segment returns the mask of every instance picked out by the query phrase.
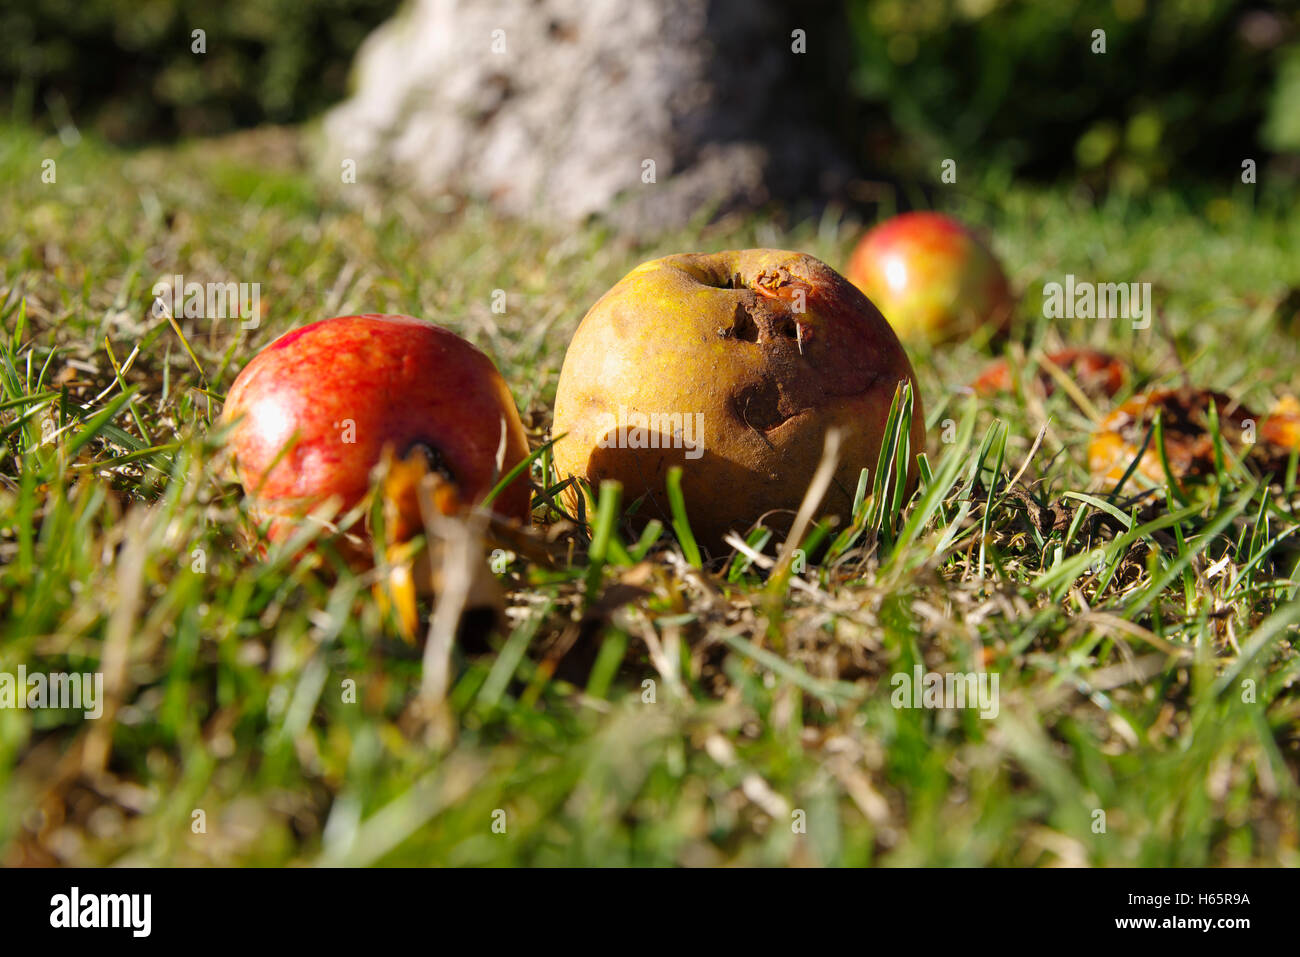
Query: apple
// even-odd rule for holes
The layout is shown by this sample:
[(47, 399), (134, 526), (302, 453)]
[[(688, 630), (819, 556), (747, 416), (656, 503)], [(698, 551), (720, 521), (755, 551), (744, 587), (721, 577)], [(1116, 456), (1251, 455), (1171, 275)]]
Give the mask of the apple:
[[(411, 316), (370, 314), (325, 319), (288, 332), (271, 343), (242, 370), (229, 390), (222, 417), (231, 427), (228, 440), (236, 475), (250, 497), (254, 519), (268, 522), (271, 540), (282, 539), (305, 513), (332, 501), (338, 514), (358, 504), (369, 490), (376, 467), (387, 457), (391, 466), (385, 488), (389, 537), (400, 541), (423, 529), (416, 490), (420, 476), (432, 471), (440, 483), (434, 500), (440, 512), (458, 511), (482, 500), (501, 476), (528, 455), (527, 439), (510, 392), (491, 360), (475, 347), (446, 329)], [(521, 475), (492, 502), (494, 512), (527, 523), (531, 493), (527, 475)]]
[(936, 343), (986, 330), (989, 334), (1005, 332), (1015, 306), (1006, 277), (996, 257), (970, 230), (949, 216), (929, 211), (900, 214), (874, 227), (861, 238), (852, 254), (845, 274), (880, 310), (902, 339)]
[[(1087, 396), (1112, 398), (1120, 391), (1127, 377), (1127, 370), (1121, 360), (1106, 352), (1084, 347), (1070, 347), (1047, 354), (1045, 358), (1073, 380)], [(1012, 391), (1013, 379), (1009, 359), (1003, 358), (992, 362), (971, 385), (977, 395), (986, 396)], [(1052, 395), (1056, 387), (1056, 381), (1044, 362), (1040, 363), (1036, 375), (1030, 384), (1044, 395)]]
[(621, 481), (627, 502), (644, 497), (639, 517), (669, 518), (664, 482), (671, 466), (683, 467), (682, 487), (693, 532), (707, 550), (721, 551), (728, 530), (742, 531), (775, 509), (787, 516), (797, 510), (822, 455), (825, 436), (833, 426), (843, 431), (840, 461), (822, 511), (847, 516), (862, 468), (875, 469), (890, 405), (901, 382), (911, 382), (915, 399), (911, 425), (909, 477), (915, 481), (915, 454), (924, 449), (924, 416), (910, 361), (890, 326), (863, 293), (821, 261), (795, 251), (751, 250), (675, 255), (641, 264), (608, 291), (585, 315), (571, 342), (560, 374), (554, 418), (554, 461), (561, 477), (576, 476), (596, 487), (602, 479)]
[(1114, 409), (1099, 423), (1090, 440), (1087, 452), (1090, 472), (1102, 484), (1115, 485), (1142, 451), (1135, 472), (1162, 486), (1167, 479), (1153, 432), (1143, 452), (1143, 445), (1158, 413), (1161, 417), (1166, 455), (1172, 475), (1181, 488), (1186, 482), (1211, 476), (1216, 469), (1214, 439), (1209, 430), (1209, 406), (1214, 402), (1219, 422), (1219, 434), (1223, 446), (1241, 456), (1254, 417), (1250, 411), (1223, 393), (1190, 387), (1156, 389), (1133, 397)]

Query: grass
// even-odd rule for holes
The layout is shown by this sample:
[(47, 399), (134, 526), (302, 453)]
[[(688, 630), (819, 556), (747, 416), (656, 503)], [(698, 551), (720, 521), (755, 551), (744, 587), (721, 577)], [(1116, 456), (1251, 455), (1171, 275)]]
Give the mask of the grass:
[[(962, 390), (990, 358), (971, 343), (914, 357), (929, 428), (919, 492), (905, 502), (900, 482), (911, 405), (901, 395), (882, 465), (860, 485), (852, 523), (811, 522), (797, 544), (757, 529), (732, 558), (704, 564), (689, 533), (688, 502), (640, 541), (628, 532), (617, 487), (590, 490), (591, 538), (537, 501), (558, 537), (505, 543), (506, 619), (484, 649), (453, 647), (445, 696), (420, 697), (426, 665), (370, 590), (373, 577), (346, 572), (330, 548), (276, 547), (261, 561), (243, 542), (242, 493), (222, 473), (214, 424), (222, 396), (243, 363), (281, 331), (326, 315), (375, 310), (420, 314), (463, 334), (497, 358), (540, 449), (566, 343), (586, 307), (635, 263), (668, 252), (763, 245), (802, 249), (837, 265), (845, 261), (856, 225), (835, 215), (790, 226), (773, 216), (730, 219), (639, 245), (592, 227), (562, 231), (496, 220), (482, 209), (401, 199), (348, 205), (306, 175), (296, 134), (277, 130), (125, 154), (87, 140), (70, 149), (8, 126), (0, 131), (0, 658), (0, 671), (102, 671), (108, 705), (99, 722), (65, 711), (0, 709), (0, 862), (90, 864), (544, 864), (1113, 865), (1300, 864), (1300, 675), (1295, 472), (1266, 481), (1220, 448), (1214, 481), (1166, 495), (1100, 486), (1088, 476), (1084, 452), (1096, 412), (1064, 390), (976, 401)], [(1101, 198), (990, 182), (946, 197), (950, 209), (988, 228), (1024, 298), (1013, 355), (1021, 379), (1044, 349), (1067, 341), (1107, 347), (1135, 365), (1134, 388), (1185, 381), (1222, 390), (1261, 412), (1300, 384), (1297, 333), (1279, 321), (1278, 305), (1300, 281), (1300, 225), (1291, 196), (1234, 190)], [(1068, 273), (1098, 281), (1152, 281), (1159, 315), (1147, 330), (1099, 320), (1043, 320), (1040, 289)], [(154, 318), (151, 284), (179, 272), (191, 280), (261, 282), (262, 323)], [(999, 675), (999, 714), (892, 707), (892, 675), (926, 669)], [(556, 491), (545, 450), (532, 466), (539, 488)], [(57, 183), (41, 183), (41, 159), (56, 160)]]

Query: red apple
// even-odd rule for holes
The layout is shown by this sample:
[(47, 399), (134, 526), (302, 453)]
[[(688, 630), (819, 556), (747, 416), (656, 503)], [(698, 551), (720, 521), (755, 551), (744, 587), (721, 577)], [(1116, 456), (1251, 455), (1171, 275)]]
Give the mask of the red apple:
[[(487, 355), (448, 330), (419, 319), (398, 315), (361, 315), (326, 319), (286, 333), (260, 352), (239, 374), (228, 393), (222, 420), (233, 424), (229, 439), (236, 474), (251, 499), (256, 520), (270, 519), (270, 538), (283, 539), (300, 515), (332, 500), (340, 513), (360, 502), (369, 489), (374, 468), (388, 455), (398, 480), (385, 487), (394, 521), (388, 532), (395, 538), (408, 537), (423, 527), (411, 475), (431, 470), (441, 477), (438, 507), (448, 512), (480, 501), (504, 473), (528, 456), (528, 443), (514, 402), (503, 379)], [(522, 474), (491, 504), (496, 513), (527, 522), (531, 494), (527, 476)]]
[(912, 212), (893, 217), (869, 231), (855, 246), (845, 276), (865, 293), (903, 339), (939, 342), (963, 335), (968, 337), (984, 327), (992, 333), (1006, 330), (1014, 305), (1006, 277), (995, 256), (970, 230), (949, 216), (931, 212)]

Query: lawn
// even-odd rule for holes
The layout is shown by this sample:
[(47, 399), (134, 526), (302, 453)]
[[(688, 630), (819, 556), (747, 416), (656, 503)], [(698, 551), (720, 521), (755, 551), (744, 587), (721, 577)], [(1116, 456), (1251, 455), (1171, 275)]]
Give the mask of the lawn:
[[(671, 532), (640, 545), (606, 507), (595, 546), (538, 500), (539, 534), (510, 551), (505, 627), (453, 652), (446, 697), (421, 698), (422, 658), (372, 591), (374, 576), (348, 573), (330, 548), (251, 550), (241, 491), (223, 470), (215, 424), (225, 390), (255, 352), (286, 329), (334, 314), (399, 311), (442, 323), (490, 353), (510, 383), (535, 446), (545, 442), (563, 350), (586, 308), (637, 262), (673, 252), (768, 246), (803, 250), (842, 268), (862, 223), (834, 212), (795, 224), (774, 215), (734, 218), (640, 244), (593, 227), (566, 229), (501, 221), (479, 207), (402, 198), (358, 200), (313, 180), (300, 133), (274, 129), (144, 151), (118, 151), (88, 139), (71, 146), (4, 125), (0, 146), (0, 670), (103, 672), (106, 704), (99, 721), (71, 711), (0, 709), (0, 864), (1067, 865), (1300, 864), (1300, 636), (1295, 463), (1268, 482), (1229, 453), (1206, 485), (1142, 494), (1136, 479), (1115, 490), (1090, 478), (1084, 450), (1099, 410), (1066, 389), (977, 400), (965, 389), (992, 357), (974, 342), (914, 355), (929, 431), (924, 482), (906, 504), (867, 483), (852, 527), (813, 527), (806, 571), (776, 576), (739, 557), (695, 568)], [(987, 230), (1022, 298), (1011, 355), (1026, 382), (1039, 355), (1063, 344), (1091, 344), (1125, 357), (1136, 371), (1125, 392), (1183, 382), (1223, 391), (1261, 414), (1300, 384), (1294, 288), (1300, 288), (1300, 226), (1291, 197), (1226, 179), (1224, 188), (1105, 196), (1008, 184), (991, 175), (980, 183), (940, 187), (933, 203)], [(1069, 274), (1102, 282), (1151, 281), (1157, 318), (1144, 330), (1120, 320), (1044, 320), (1042, 287)], [(176, 273), (192, 280), (261, 282), (260, 323), (155, 317), (151, 287)], [(999, 714), (892, 707), (891, 675), (928, 670), (998, 674)], [(533, 472), (538, 489), (555, 486), (540, 458)], [(57, 182), (42, 182), (42, 160), (54, 159)]]

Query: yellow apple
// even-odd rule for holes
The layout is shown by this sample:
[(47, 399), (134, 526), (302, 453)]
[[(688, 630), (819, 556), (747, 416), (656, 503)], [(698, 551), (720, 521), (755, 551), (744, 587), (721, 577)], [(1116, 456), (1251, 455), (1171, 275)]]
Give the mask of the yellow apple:
[(706, 549), (721, 551), (728, 530), (743, 532), (761, 517), (779, 528), (799, 506), (821, 457), (827, 432), (838, 427), (844, 435), (835, 479), (823, 503), (823, 513), (847, 516), (862, 468), (875, 470), (891, 403), (900, 384), (911, 381), (915, 400), (910, 435), (910, 480), (914, 480), (915, 454), (924, 448), (924, 418), (911, 364), (891, 327), (860, 291), (823, 262), (800, 253), (767, 248), (706, 254), (675, 255), (642, 264), (617, 283), (587, 313), (570, 344), (560, 376), (554, 422), (556, 468), (562, 476), (577, 476), (595, 486), (607, 478), (621, 482), (627, 502), (644, 496), (640, 517), (669, 519), (665, 482), (670, 467), (683, 467), (682, 487), (693, 532)]

